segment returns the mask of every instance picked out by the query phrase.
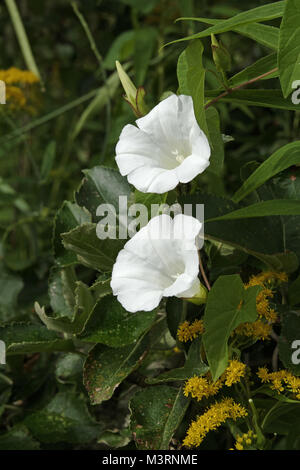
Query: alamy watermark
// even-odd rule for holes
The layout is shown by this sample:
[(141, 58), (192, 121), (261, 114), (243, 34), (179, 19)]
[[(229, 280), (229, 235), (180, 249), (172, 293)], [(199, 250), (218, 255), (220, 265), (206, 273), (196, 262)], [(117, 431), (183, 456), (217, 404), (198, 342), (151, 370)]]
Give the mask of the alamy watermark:
[(292, 354), (291, 358), (291, 362), (295, 365), (299, 365), (300, 363), (300, 340), (294, 340), (291, 346), (292, 349), (296, 349), (295, 350)]
[(6, 346), (4, 341), (0, 340), (0, 365), (6, 364)]
[[(112, 239), (126, 239), (131, 238), (144, 227), (156, 216), (164, 214), (174, 216), (181, 214), (195, 217), (201, 224), (201, 229), (196, 239), (197, 249), (202, 248), (204, 241), (204, 204), (184, 204), (183, 207), (177, 203), (170, 206), (167, 203), (146, 205), (140, 203), (136, 203), (129, 205), (127, 196), (119, 196), (118, 203), (118, 208), (111, 204), (105, 203), (99, 205), (96, 211), (96, 215), (102, 219), (97, 223), (96, 232), (98, 237), (102, 240), (109, 238)], [(150, 227), (145, 236), (153, 240), (157, 239), (161, 240), (168, 239), (179, 240), (183, 238), (184, 234), (188, 236), (188, 233), (185, 234), (186, 227), (183, 219), (177, 221), (176, 230), (172, 231), (168, 230), (168, 225), (166, 220), (162, 218), (159, 223)], [(141, 238), (145, 232), (141, 232)]]
[(292, 102), (295, 106), (296, 105), (300, 104), (300, 80), (294, 80), (292, 84), (292, 88), (295, 90), (292, 94), (292, 98), (291, 96)]

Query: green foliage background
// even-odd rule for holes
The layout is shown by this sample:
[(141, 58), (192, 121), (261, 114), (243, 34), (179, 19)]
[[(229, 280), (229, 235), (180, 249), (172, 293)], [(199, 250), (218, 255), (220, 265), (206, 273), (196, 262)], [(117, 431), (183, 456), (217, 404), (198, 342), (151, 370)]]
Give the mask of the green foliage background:
[[(280, 15), (266, 18), (269, 31), (238, 25), (216, 35), (231, 53), (230, 87), (236, 86), (276, 67), (278, 47), (279, 80), (277, 71), (259, 82), (229, 94), (204, 112), (204, 103), (220, 95), (224, 89), (212, 58), (209, 34), (202, 32), (210, 25), (219, 25), (209, 18), (223, 19), (272, 2), (250, 0), (242, 6), (240, 1), (170, 0), (86, 0), (77, 2), (97, 48), (96, 54), (69, 0), (19, 0), (18, 6), (43, 84), (26, 89), (30, 109), (15, 109), (0, 104), (0, 337), (7, 345), (7, 365), (0, 365), (0, 449), (66, 449), (149, 448), (166, 449), (180, 445), (190, 422), (202, 408), (182, 395), (182, 381), (196, 374), (204, 374), (209, 366), (200, 360), (201, 345), (196, 341), (175, 355), (176, 331), (181, 317), (182, 301), (171, 299), (159, 312), (128, 314), (110, 293), (109, 273), (122, 244), (117, 241), (100, 242), (95, 233), (95, 209), (103, 201), (116, 204), (118, 195), (126, 194), (141, 203), (144, 195), (136, 193), (118, 173), (114, 159), (114, 149), (123, 126), (136, 118), (125, 100), (115, 69), (115, 59), (121, 62), (136, 85), (145, 87), (147, 107), (153, 108), (167, 92), (192, 94), (198, 121), (214, 143), (211, 168), (179, 193), (169, 192), (168, 201), (205, 203), (206, 236), (204, 259), (211, 283), (218, 282), (230, 298), (211, 293), (206, 315), (220, 313), (226, 300), (235, 306), (227, 313), (233, 315), (241, 299), (233, 296), (250, 275), (266, 268), (289, 272), (290, 282), (281, 293), (285, 301), (275, 298), (283, 318), (284, 337), (292, 341), (300, 326), (299, 318), (300, 182), (299, 106), (293, 105), (290, 98), (292, 79), (300, 79), (292, 57), (289, 61), (288, 31), (295, 30), (292, 19), (300, 2), (289, 0), (288, 25), (279, 38)], [(281, 403), (267, 394), (258, 396), (256, 404), (269, 449), (299, 449), (299, 404), (288, 398)], [(1, 52), (0, 69), (27, 68), (5, 2), (0, 5)], [(218, 350), (208, 362), (215, 377), (222, 373), (228, 362), (228, 337), (206, 337), (207, 354), (215, 344)], [(244, 353), (252, 370), (263, 364), (271, 365), (275, 344), (271, 342), (248, 344)], [(228, 449), (238, 431), (228, 426), (217, 433), (210, 433), (200, 449)], [(280, 364), (299, 376), (299, 367), (291, 365), (288, 346), (280, 344)], [(187, 318), (192, 320), (205, 309), (189, 305)], [(197, 33), (203, 43), (186, 41), (162, 46)], [(179, 17), (207, 18), (207, 22), (175, 21)], [(245, 321), (252, 321), (253, 313), (245, 307)], [(300, 43), (296, 36), (296, 54), (300, 49)], [(230, 280), (233, 292), (224, 287)]]

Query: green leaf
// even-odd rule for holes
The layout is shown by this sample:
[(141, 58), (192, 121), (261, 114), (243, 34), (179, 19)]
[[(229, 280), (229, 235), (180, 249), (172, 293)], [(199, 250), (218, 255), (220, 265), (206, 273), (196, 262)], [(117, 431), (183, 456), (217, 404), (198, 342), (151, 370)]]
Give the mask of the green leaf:
[(300, 304), (300, 277), (299, 275), (289, 287), (288, 292), (288, 296), (289, 304), (293, 306), (299, 304)]
[(176, 430), (183, 418), (189, 404), (190, 400), (184, 396), (181, 389), (180, 390), (167, 386), (160, 385), (155, 387), (149, 387), (136, 393), (130, 402), (131, 418), (131, 422), (130, 426), (139, 450), (168, 450), (170, 441)]
[(286, 215), (300, 215), (300, 203), (298, 200), (282, 199), (273, 199), (275, 200), (262, 201), (242, 208), (229, 213), (222, 216), (210, 219), (206, 221), (230, 220), (248, 218), (258, 217)]
[(74, 293), (76, 285), (76, 279), (72, 265), (68, 267), (61, 269), (54, 267), (51, 271), (49, 279), (49, 289), (50, 305), (54, 312), (60, 316), (64, 317), (65, 316), (72, 317), (74, 309), (75, 301), (75, 297)]
[(148, 345), (148, 338), (144, 336), (135, 343), (121, 348), (113, 348), (99, 344), (94, 347), (90, 352), (84, 366), (84, 384), (88, 392), (90, 400), (93, 405), (99, 404), (111, 398), (115, 390), (126, 377), (140, 365), (145, 356)]
[(45, 150), (43, 157), (40, 175), (42, 183), (46, 182), (52, 169), (54, 162), (56, 154), (56, 143), (53, 139), (52, 141), (50, 141)]
[(97, 438), (102, 429), (100, 425), (93, 420), (83, 399), (76, 392), (61, 392), (56, 395), (46, 407), (26, 417), (24, 423), (33, 435), (42, 442), (49, 443), (68, 442), (76, 444), (88, 443)]
[[(244, 69), (229, 79), (229, 86), (233, 87), (262, 75), (272, 70), (277, 67), (277, 53), (273, 53), (260, 59), (254, 63)], [(276, 71), (271, 74), (264, 77), (260, 80), (264, 80), (274, 78), (278, 76), (278, 71)]]
[[(265, 5), (246, 11), (240, 13), (228, 19), (224, 20), (220, 22), (214, 26), (210, 27), (203, 31), (184, 38), (173, 41), (167, 44), (167, 45), (183, 41), (210, 36), (212, 34), (217, 34), (222, 33), (227, 31), (231, 31), (235, 28), (250, 23), (261, 22), (271, 20), (282, 16), (284, 8), (284, 1), (280, 1)], [(182, 20), (197, 20), (197, 18), (179, 18)]]
[(15, 274), (11, 274), (0, 264), (0, 291), (6, 295), (0, 295), (0, 324), (9, 321), (15, 317), (16, 315), (17, 299), (19, 294), (23, 287), (23, 282), (22, 278)]
[(284, 403), (270, 411), (265, 418), (263, 423), (262, 430), (267, 433), (277, 433), (282, 435), (286, 435), (290, 433), (294, 433), (299, 436), (300, 430), (300, 401), (299, 404), (294, 404)]
[(130, 187), (128, 183), (126, 178), (121, 175), (119, 171), (115, 170), (115, 169), (102, 166), (96, 166), (90, 169), (84, 170), (84, 174), (93, 182), (98, 192), (102, 199), (102, 203), (112, 204), (118, 212), (119, 206), (119, 196), (123, 196), (130, 197)]
[(0, 435), (0, 450), (10, 451), (15, 450), (38, 450), (40, 447), (39, 442), (34, 439), (30, 434), (29, 430), (23, 425), (16, 425), (6, 433)]
[(282, 147), (275, 152), (255, 170), (234, 195), (233, 200), (237, 202), (241, 201), (244, 197), (266, 182), (266, 181), (285, 169), (300, 163), (300, 141), (294, 141)]
[[(229, 220), (207, 221), (241, 208), (241, 206), (233, 203), (230, 199), (226, 199), (218, 196), (199, 192), (192, 195), (186, 196), (179, 198), (182, 206), (185, 204), (192, 204), (193, 210), (193, 215), (196, 216), (196, 210), (197, 204), (204, 204), (205, 208), (205, 239), (210, 240), (228, 245), (243, 251), (261, 260), (268, 266), (278, 270), (282, 269), (282, 254), (285, 250), (282, 224), (279, 218), (270, 217), (260, 218), (259, 217), (246, 220), (242, 219), (238, 220)], [(269, 236), (272, 232), (272, 237)]]
[(67, 201), (65, 201), (62, 206), (58, 211), (55, 217), (54, 224), (53, 238), (54, 254), (57, 264), (62, 267), (70, 265), (76, 263), (77, 261), (76, 255), (67, 251), (64, 247), (61, 240), (61, 233), (70, 231), (72, 229), (84, 223), (91, 222), (91, 216), (89, 212), (84, 208), (79, 207), (78, 205)]
[(226, 276), (220, 276), (214, 284), (209, 292), (204, 316), (204, 325), (205, 331), (203, 335), (203, 341), (213, 380), (217, 380), (227, 367), (228, 361), (228, 341), (232, 332), (241, 324), (247, 322), (253, 322), (257, 319), (256, 301), (256, 297), (260, 289), (258, 286), (245, 289), (239, 275), (228, 275)]
[(208, 170), (215, 174), (219, 175), (223, 172), (224, 154), (224, 144), (221, 133), (220, 128), (220, 121), (218, 112), (214, 107), (209, 107), (206, 111), (206, 123), (207, 121), (209, 139), (211, 143), (211, 149), (210, 164)]
[[(232, 31), (233, 31), (249, 38), (265, 46), (277, 51), (278, 47), (279, 39), (279, 28), (259, 23), (250, 23), (245, 25), (233, 28)], [(224, 21), (220, 19), (202, 18), (193, 19), (197, 21), (212, 25), (218, 25)]]
[[(300, 363), (296, 364), (292, 359), (293, 353), (296, 353), (296, 348), (293, 348), (293, 344), (295, 340), (300, 341), (300, 313), (296, 311), (285, 312), (282, 316), (281, 321), (282, 326), (278, 344), (279, 346), (279, 353), (280, 359), (286, 368), (292, 372), (295, 376), (300, 376)], [(299, 342), (297, 349), (300, 350), (300, 344)], [(297, 355), (300, 357), (300, 354)]]
[(178, 59), (177, 66), (177, 72), (178, 86), (179, 86), (178, 90), (178, 94), (190, 95), (190, 90), (188, 85), (187, 78), (188, 65), (186, 55), (186, 50), (184, 50), (180, 55)]
[(203, 50), (203, 44), (199, 39), (190, 43), (185, 52), (186, 53), (187, 71), (186, 81), (192, 97), (193, 101), (195, 117), (200, 127), (208, 137), (208, 131), (204, 106), (204, 93), (205, 71), (202, 61)]
[(154, 321), (156, 316), (156, 311), (131, 313), (127, 312), (113, 295), (109, 295), (102, 298), (96, 305), (87, 323), (84, 331), (80, 337), (83, 341), (101, 343), (113, 347), (120, 347), (125, 346), (134, 342), (149, 328)]
[[(40, 307), (37, 301), (34, 306), (36, 312), (40, 319), (47, 327), (50, 330), (67, 333), (78, 334), (82, 332), (89, 318), (95, 304), (95, 300), (91, 292), (92, 288), (90, 288), (80, 281), (77, 281), (75, 291), (75, 304), (72, 318), (64, 316), (50, 316), (45, 313), (45, 309)], [(105, 289), (102, 293), (98, 292), (98, 298), (106, 294)]]
[(15, 323), (0, 327), (0, 340), (5, 342), (7, 355), (24, 354), (46, 351), (69, 351), (74, 349), (73, 343), (71, 340), (67, 340), (60, 337), (54, 332), (48, 330), (45, 326), (41, 325), (22, 322), (23, 323)]
[(208, 131), (204, 106), (204, 92), (205, 70), (202, 62), (203, 46), (200, 40), (192, 42), (181, 54), (178, 60), (177, 67), (177, 74), (179, 86), (179, 93), (192, 96), (194, 108), (195, 116), (200, 127), (208, 137)]
[(96, 224), (84, 224), (68, 232), (61, 235), (64, 247), (77, 255), (78, 262), (84, 265), (103, 272), (107, 272), (111, 271), (116, 259), (118, 253), (124, 244), (124, 240), (114, 239), (108, 239), (102, 240), (97, 237), (96, 230)]
[(298, 0), (286, 0), (284, 12), (280, 28), (278, 58), (279, 76), (283, 94), (285, 98), (293, 91), (293, 82), (300, 79), (300, 39), (299, 35), (300, 31), (300, 5)]
[(154, 384), (164, 382), (169, 382), (186, 380), (194, 376), (200, 376), (206, 373), (209, 369), (208, 367), (202, 360), (200, 352), (201, 346), (201, 339), (197, 338), (192, 343), (189, 349), (187, 358), (185, 363), (183, 367), (174, 369), (163, 373), (156, 377), (152, 378), (147, 378), (146, 382), (150, 384)]

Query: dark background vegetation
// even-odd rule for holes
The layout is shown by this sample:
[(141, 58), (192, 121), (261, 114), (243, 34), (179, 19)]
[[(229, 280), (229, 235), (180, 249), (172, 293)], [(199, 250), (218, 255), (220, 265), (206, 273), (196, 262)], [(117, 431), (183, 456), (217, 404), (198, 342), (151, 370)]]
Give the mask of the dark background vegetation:
[[(82, 170), (98, 164), (114, 166), (114, 148), (122, 128), (126, 123), (135, 121), (132, 111), (122, 97), (123, 92), (115, 77), (113, 94), (108, 101), (104, 98), (86, 113), (92, 98), (76, 106), (76, 100), (93, 90), (104, 86), (104, 78), (109, 79), (115, 71), (115, 59), (128, 66), (129, 73), (136, 85), (144, 85), (148, 106), (153, 107), (165, 91), (177, 91), (176, 65), (179, 54), (185, 47), (184, 43), (161, 48), (167, 42), (201, 30), (206, 25), (190, 22), (173, 22), (177, 18), (183, 16), (225, 18), (241, 11), (269, 3), (262, 0), (230, 0), (226, 1), (184, 0), (84, 0), (77, 3), (88, 24), (102, 58), (101, 65), (97, 61), (84, 31), (68, 0), (19, 0), (18, 4), (34, 55), (44, 83), (43, 88), (35, 85), (27, 91), (32, 110), (10, 108), (9, 104), (0, 108), (0, 322), (37, 320), (33, 308), (34, 301), (38, 300), (41, 305), (48, 305), (48, 277), (53, 258), (51, 241), (54, 215), (64, 200), (71, 199), (82, 178)], [(68, 443), (40, 443), (27, 434), (26, 430), (11, 431), (16, 423), (22, 423), (31, 410), (41, 410), (58, 391), (75, 390), (83, 395), (78, 414), (82, 432), (87, 432), (82, 425), (93, 427), (86, 416), (85, 401), (86, 394), (81, 382), (82, 359), (79, 355), (72, 359), (66, 354), (43, 354), (13, 356), (8, 361), (13, 374), (9, 380), (0, 368), (0, 448), (16, 447), (20, 441), (20, 448), (52, 448), (105, 447), (104, 442), (96, 444), (95, 435), (91, 430), (91, 443), (79, 445), (71, 437)], [(233, 193), (240, 186), (240, 167), (249, 161), (262, 161), (276, 149), (295, 139), (299, 117), (297, 113), (236, 105), (219, 104), (222, 132), (235, 138), (226, 147), (224, 176), (217, 181), (206, 180), (207, 190), (225, 195)], [(0, 2), (0, 70), (14, 66), (24, 70), (25, 64), (5, 4)], [(232, 54), (232, 75), (269, 52), (249, 39), (231, 32), (222, 34), (222, 40)], [(126, 406), (130, 385), (120, 387), (116, 398), (106, 404), (90, 409), (101, 424), (101, 429), (122, 427), (127, 415)], [(205, 37), (205, 64), (208, 70), (213, 69), (209, 39)], [(207, 71), (207, 87), (217, 89), (219, 85), (214, 73)], [(74, 101), (74, 107), (68, 111), (59, 108)], [(214, 448), (217, 438), (216, 434), (210, 445)], [(48, 119), (42, 124), (39, 119), (48, 115)], [(272, 79), (264, 86), (272, 88)], [(51, 113), (57, 110), (55, 117), (51, 119)], [(77, 124), (86, 117), (79, 129)], [(26, 131), (27, 124), (32, 124), (31, 129)]]

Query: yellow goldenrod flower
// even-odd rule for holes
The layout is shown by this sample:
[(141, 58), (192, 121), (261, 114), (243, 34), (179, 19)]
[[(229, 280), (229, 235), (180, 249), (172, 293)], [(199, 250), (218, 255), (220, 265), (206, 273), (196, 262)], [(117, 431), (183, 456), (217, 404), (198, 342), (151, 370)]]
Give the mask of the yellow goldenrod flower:
[(6, 101), (14, 107), (24, 107), (26, 103), (26, 98), (22, 90), (19, 88), (15, 86), (8, 86), (10, 87), (6, 87)]
[(266, 368), (263, 367), (258, 370), (257, 374), (260, 379), (263, 383), (270, 383), (270, 388), (280, 393), (286, 391), (290, 392), (296, 396), (296, 398), (300, 400), (300, 377), (296, 377), (290, 372), (286, 370), (282, 370), (274, 372), (269, 373)]
[(220, 389), (221, 389), (223, 385), (223, 381), (221, 378), (214, 383), (206, 377), (198, 377), (196, 376), (189, 379), (186, 383), (184, 389), (184, 395), (187, 396), (191, 395), (191, 396), (199, 401), (204, 397), (208, 398), (210, 396), (217, 394)]
[(246, 368), (245, 364), (237, 360), (230, 360), (229, 365), (226, 369), (224, 373), (225, 385), (229, 387), (235, 383), (239, 382), (241, 378), (245, 375)]
[(232, 419), (235, 421), (239, 418), (247, 416), (247, 410), (242, 406), (234, 401), (230, 398), (225, 398), (225, 399), (210, 406), (205, 413), (192, 422), (187, 432), (187, 434), (182, 444), (187, 447), (195, 447), (199, 446), (209, 431), (215, 430), (219, 427), (228, 419)]
[(197, 319), (192, 323), (191, 324), (187, 321), (183, 322), (179, 327), (177, 332), (178, 340), (182, 342), (186, 342), (195, 339), (198, 335), (203, 333), (204, 329), (203, 322), (202, 320)]
[(236, 450), (243, 450), (252, 444), (253, 442), (256, 438), (257, 437), (256, 434), (254, 434), (252, 430), (249, 430), (248, 432), (241, 435), (236, 438), (235, 449)]
[(39, 82), (39, 80), (37, 76), (32, 72), (27, 70), (21, 70), (17, 68), (13, 67), (10, 68), (6, 70), (0, 70), (0, 80), (2, 80), (8, 85), (19, 83), (22, 84), (31, 84)]
[[(6, 85), (6, 100), (9, 105), (13, 108), (22, 108), (26, 106), (27, 100), (24, 91), (24, 87), (39, 82), (39, 80), (33, 72), (26, 70), (22, 70), (12, 67), (6, 70), (0, 70), (0, 80), (4, 81)], [(17, 84), (20, 86), (15, 86)]]
[(246, 322), (246, 323), (240, 325), (236, 328), (235, 332), (240, 335), (243, 335), (249, 337), (253, 337), (261, 340), (265, 340), (269, 338), (272, 328), (270, 324), (266, 323), (261, 320), (254, 321), (256, 322), (250, 323)]
[(245, 322), (235, 329), (235, 333), (237, 334), (262, 340), (268, 339), (272, 330), (271, 325), (275, 323), (278, 319), (277, 313), (270, 305), (270, 300), (274, 295), (272, 288), (271, 288), (275, 281), (283, 282), (287, 282), (288, 278), (286, 273), (282, 272), (278, 273), (271, 271), (267, 271), (251, 277), (248, 283), (244, 285), (245, 289), (246, 289), (252, 286), (262, 286), (263, 288), (258, 294), (256, 300), (256, 307), (258, 315), (258, 320), (252, 323)]
[(246, 365), (241, 362), (237, 360), (231, 360), (228, 366), (220, 378), (215, 382), (212, 381), (211, 376), (209, 372), (203, 377), (199, 377), (195, 376), (191, 378), (185, 383), (184, 392), (185, 397), (191, 395), (192, 398), (196, 398), (198, 402), (205, 398), (216, 395), (223, 386), (224, 385), (229, 387), (236, 383), (240, 381), (241, 377), (245, 376)]
[(288, 281), (288, 277), (286, 273), (284, 272), (280, 272), (266, 271), (254, 276), (252, 276), (249, 281), (247, 285), (248, 287), (258, 285), (265, 287), (276, 281), (276, 280), (280, 282), (286, 282)]

